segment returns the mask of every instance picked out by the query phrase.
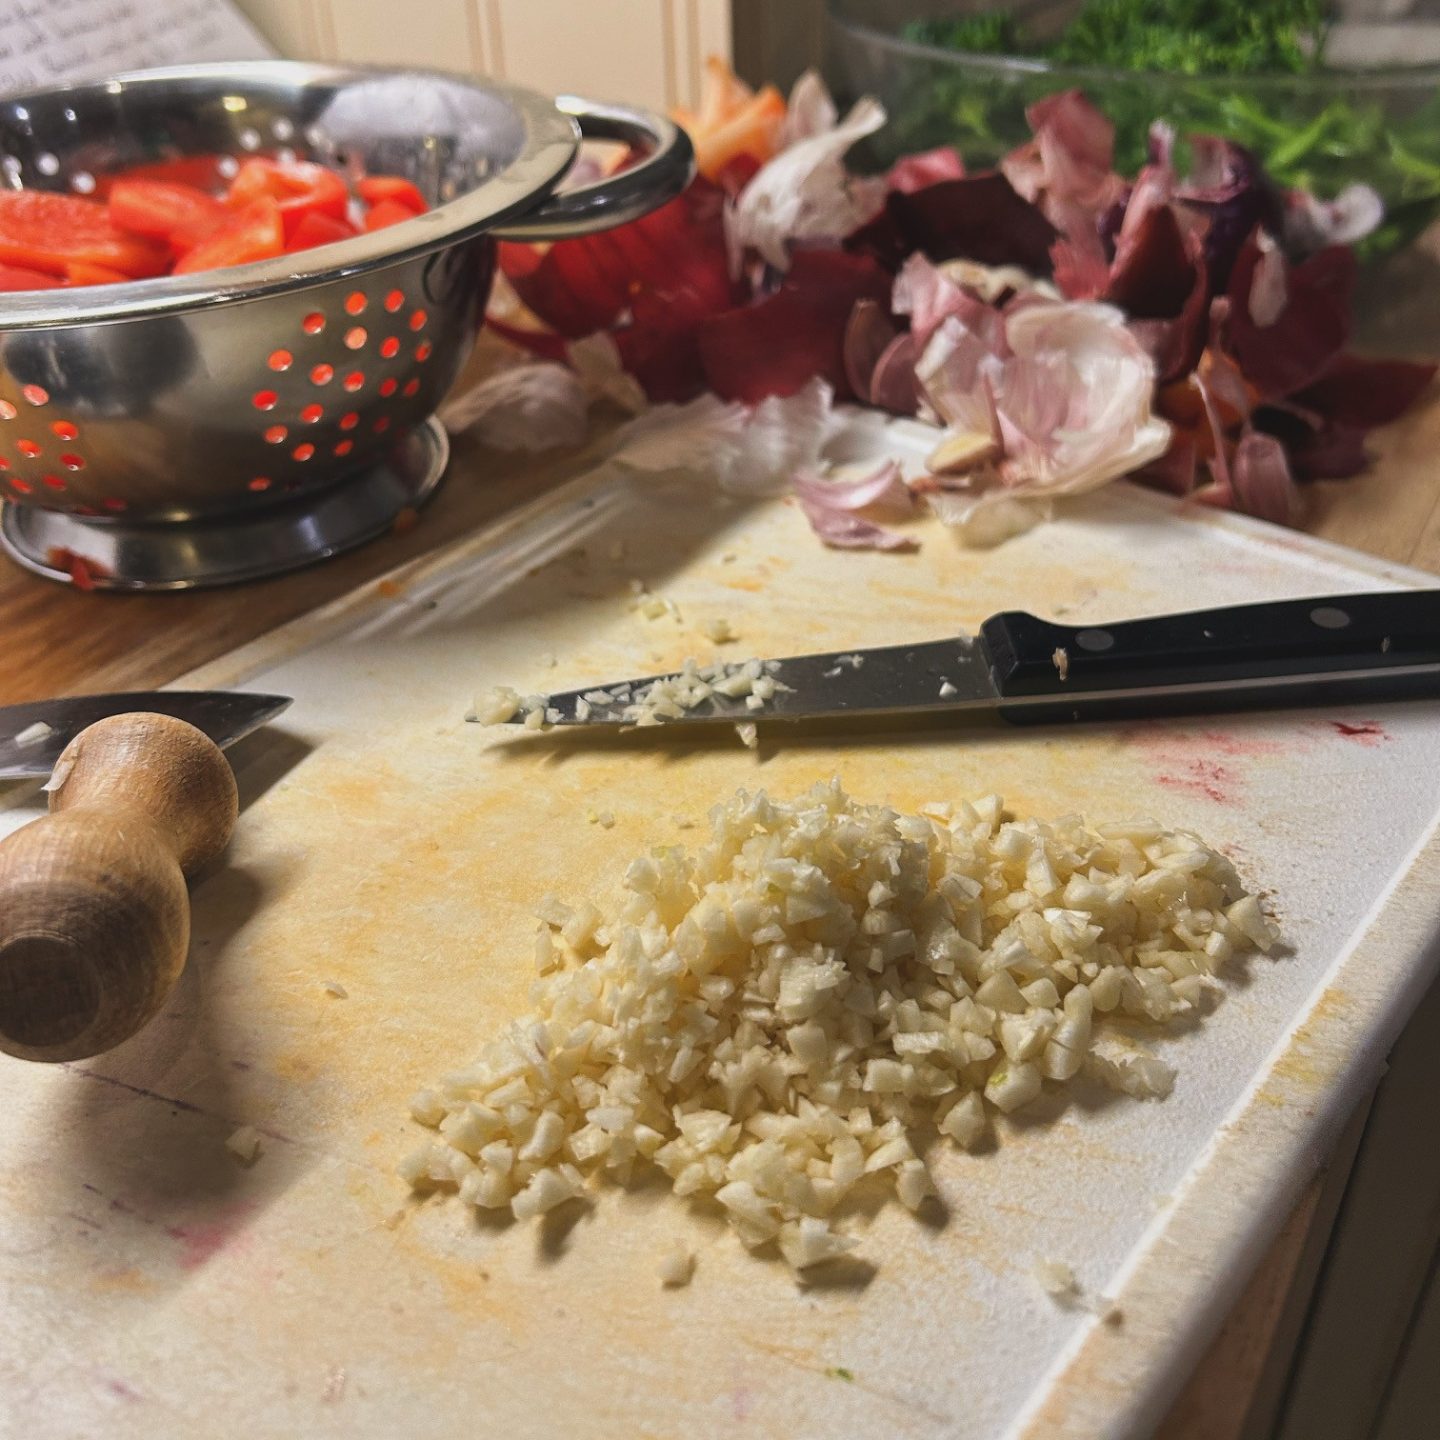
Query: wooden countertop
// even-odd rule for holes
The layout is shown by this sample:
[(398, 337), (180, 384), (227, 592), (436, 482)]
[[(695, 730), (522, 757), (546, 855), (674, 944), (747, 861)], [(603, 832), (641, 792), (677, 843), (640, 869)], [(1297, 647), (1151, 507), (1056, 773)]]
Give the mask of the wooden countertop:
[[(152, 595), (85, 594), (30, 575), (0, 556), (0, 614), (4, 615), (5, 663), (0, 669), (0, 704), (87, 691), (157, 686), (501, 514), (584, 469), (586, 457), (495, 456), (462, 439), (455, 444), (449, 477), (411, 531), (391, 535), (318, 566), (258, 584), (229, 589)], [(1370, 441), (1376, 462), (1362, 477), (1307, 487), (1305, 528), (1313, 534), (1440, 575), (1440, 388), (1438, 383), (1427, 402)], [(1307, 1192), (1160, 1432), (1161, 1440), (1240, 1440), (1322, 1199), (1319, 1180)]]

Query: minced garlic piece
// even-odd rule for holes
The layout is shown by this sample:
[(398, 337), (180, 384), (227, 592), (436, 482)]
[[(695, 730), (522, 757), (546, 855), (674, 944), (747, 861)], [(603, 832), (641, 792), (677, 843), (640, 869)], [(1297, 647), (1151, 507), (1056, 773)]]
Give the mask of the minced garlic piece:
[(741, 722), (734, 725), (737, 735), (741, 741), (747, 748), (754, 749), (758, 748), (758, 733), (757, 726), (750, 722)]
[(521, 708), (521, 696), (513, 689), (502, 685), (476, 694), (469, 717), (486, 726), (504, 723), (512, 719)]
[(1042, 1258), (1033, 1266), (1032, 1273), (1037, 1282), (1049, 1295), (1058, 1300), (1072, 1300), (1079, 1297), (1080, 1287), (1073, 1269), (1062, 1262)]
[(244, 1125), (237, 1128), (225, 1142), (225, 1147), (239, 1164), (248, 1166), (254, 1163), (261, 1151), (261, 1138), (259, 1132), (252, 1126)]
[(655, 620), (668, 614), (678, 622), (682, 619), (680, 610), (674, 601), (651, 592), (642, 580), (632, 578), (628, 583), (631, 594), (629, 608), (639, 613), (646, 619)]
[(329, 996), (340, 999), (348, 998), (348, 991), (344, 985), (334, 980), (327, 980), (322, 983), (322, 987)]
[(1203, 1018), (1204, 985), (1231, 955), (1272, 945), (1276, 929), (1227, 859), (1196, 838), (1146, 820), (1093, 827), (1074, 815), (1049, 823), (1009, 820), (997, 796), (911, 815), (853, 802), (832, 782), (788, 805), (743, 792), (712, 812), (707, 844), (654, 849), (631, 862), (618, 896), (605, 906), (541, 900), (546, 964), (559, 937), (576, 958), (536, 983), (535, 1013), (509, 1026), (474, 1066), (413, 1097), (412, 1115), (438, 1133), (401, 1162), (400, 1173), (416, 1189), (449, 1188), (472, 1205), (532, 1217), (581, 1194), (587, 1174), (627, 1180), (641, 1161), (659, 1166), (679, 1194), (713, 1197), (745, 1245), (774, 1247), (797, 1271), (838, 1257), (857, 1243), (832, 1222), (857, 1184), (885, 1182), (910, 1209), (924, 1208), (935, 1187), (916, 1143), (933, 1130), (967, 1148), (991, 1135), (992, 1121), (1085, 1071), (1133, 1095), (1164, 1094), (1174, 1072), (1107, 1026), (1112, 1013), (1133, 1026)]
[(727, 618), (717, 617), (706, 622), (702, 627), (703, 633), (713, 642), (717, 644), (725, 644), (734, 642), (739, 638)]
[(662, 1285), (667, 1288), (677, 1288), (687, 1286), (693, 1277), (696, 1263), (695, 1253), (682, 1243), (678, 1242), (661, 1253), (658, 1270)]

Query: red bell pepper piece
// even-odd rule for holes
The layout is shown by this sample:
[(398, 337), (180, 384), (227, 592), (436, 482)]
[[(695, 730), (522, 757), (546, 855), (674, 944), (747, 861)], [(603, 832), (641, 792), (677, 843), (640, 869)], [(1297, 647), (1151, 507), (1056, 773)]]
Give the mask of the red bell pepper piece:
[(220, 201), (192, 186), (150, 179), (129, 177), (116, 180), (109, 190), (107, 205), (111, 221), (124, 231), (154, 239), (170, 241), (179, 232), (190, 235), (216, 228), (226, 217), (227, 209)]
[(262, 198), (271, 198), (278, 203), (287, 241), (291, 238), (296, 228), (306, 214), (321, 213), (341, 221), (347, 218), (349, 195), (343, 177), (316, 163), (299, 161), (284, 163), (254, 157), (242, 164), (230, 186), (226, 201), (234, 208), (243, 208)]
[(360, 233), (354, 225), (326, 214), (312, 212), (302, 217), (287, 240), (286, 252), (294, 252), (355, 237)]
[(427, 211), (429, 206), (423, 194), (413, 182), (402, 177), (390, 175), (371, 175), (359, 180), (354, 188), (367, 205), (374, 206), (386, 201), (393, 201), (408, 207), (417, 214)]
[(224, 192), (226, 185), (222, 164), (229, 157), (216, 153), (176, 157), (134, 165), (114, 174), (96, 176), (95, 198), (106, 200), (112, 188), (122, 180), (151, 180), (194, 188), (214, 197)]
[(415, 218), (416, 212), (408, 206), (396, 200), (385, 199), (373, 205), (366, 213), (363, 222), (366, 231), (371, 232)]
[(82, 197), (51, 192), (25, 190), (0, 192), (0, 261), (64, 277), (71, 263), (102, 265), (133, 279), (163, 274), (167, 261), (165, 249), (142, 237), (128, 234), (114, 226), (103, 203)]
[(66, 268), (66, 284), (76, 286), (122, 283), (127, 282), (131, 277), (110, 267), (81, 261), (69, 262)]
[(17, 266), (0, 265), (0, 292), (17, 292), (36, 289), (45, 289), (58, 287), (64, 283), (54, 276), (35, 270)]
[(263, 196), (241, 210), (219, 228), (182, 255), (174, 267), (173, 273), (182, 274), (249, 263), (283, 254), (285, 241), (281, 206), (273, 197)]

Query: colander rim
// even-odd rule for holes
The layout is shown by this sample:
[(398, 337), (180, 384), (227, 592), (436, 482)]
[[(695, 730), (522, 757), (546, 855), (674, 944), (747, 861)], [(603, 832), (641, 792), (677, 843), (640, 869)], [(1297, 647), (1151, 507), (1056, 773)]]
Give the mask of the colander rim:
[(104, 80), (56, 86), (5, 97), (0, 112), (58, 96), (115, 93), (117, 87), (220, 81), (241, 93), (247, 83), (304, 85), (353, 83), (386, 78), (427, 78), (484, 92), (507, 103), (522, 125), (524, 138), (515, 159), (462, 195), (409, 220), (349, 239), (266, 260), (183, 275), (161, 276), (106, 285), (0, 294), (0, 332), (139, 319), (261, 299), (271, 295), (308, 289), (409, 261), (450, 247), (530, 209), (547, 198), (573, 163), (582, 138), (578, 122), (546, 97), (524, 88), (432, 69), (290, 61), (241, 61), (152, 68), (122, 73)]

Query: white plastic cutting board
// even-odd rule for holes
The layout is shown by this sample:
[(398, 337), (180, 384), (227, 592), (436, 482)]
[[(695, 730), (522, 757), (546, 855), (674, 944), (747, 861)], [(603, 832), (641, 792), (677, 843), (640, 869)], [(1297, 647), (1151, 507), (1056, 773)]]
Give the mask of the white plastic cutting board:
[[(472, 691), (499, 682), (534, 691), (649, 672), (713, 652), (700, 626), (723, 615), (741, 637), (732, 658), (933, 638), (1013, 606), (1088, 623), (1209, 604), (1413, 584), (1423, 578), (1287, 533), (1118, 488), (991, 552), (964, 551), (928, 521), (912, 556), (825, 551), (789, 503), (720, 506), (699, 490), (666, 493), (603, 471), (184, 680), (292, 693), (294, 709), (233, 753), (247, 805), (228, 862), (196, 886), (193, 956), (176, 1000), (141, 1038), (88, 1064), (49, 1069), (0, 1058), (0, 1430), (35, 1440), (64, 1436), (711, 1436), (840, 1437), (1143, 1436), (1191, 1367), (1429, 979), (1440, 920), (1440, 703), (1115, 726), (774, 743), (530, 743), (462, 723)], [(863, 1233), (873, 1276), (800, 1289), (781, 1263), (752, 1258), (712, 1219), (656, 1186), (598, 1192), (593, 1208), (537, 1226), (483, 1223), (453, 1200), (410, 1201), (392, 1170), (419, 1136), (405, 1109), (412, 1091), (463, 1064), (528, 1000), (536, 901), (604, 891), (647, 846), (697, 839), (678, 827), (742, 785), (788, 796), (837, 773), (856, 797), (903, 806), (998, 791), (1021, 814), (1154, 815), (1219, 844), (1273, 900), (1289, 948), (1246, 965), (1205, 1022), (1155, 1043), (1180, 1070), (1173, 1098), (1149, 1105), (1082, 1089), (1015, 1117), (992, 1154), (941, 1152), (934, 1164), (950, 1218), (931, 1228), (892, 1204)], [(1070, 1263), (1087, 1291), (1116, 1298), (1119, 1326), (1053, 1303), (1030, 1276), (1040, 1257)], [(701, 1256), (690, 1288), (662, 1291), (655, 1263), (677, 1238)], [(903, 423), (859, 427), (857, 443), (923, 455), (927, 434)], [(681, 619), (644, 620), (627, 606), (632, 576), (678, 604)], [(261, 1129), (264, 1152), (245, 1170), (223, 1148), (238, 1124)], [(23, 799), (0, 817), (5, 830), (35, 813)], [(589, 808), (613, 811), (613, 830), (586, 822)]]

